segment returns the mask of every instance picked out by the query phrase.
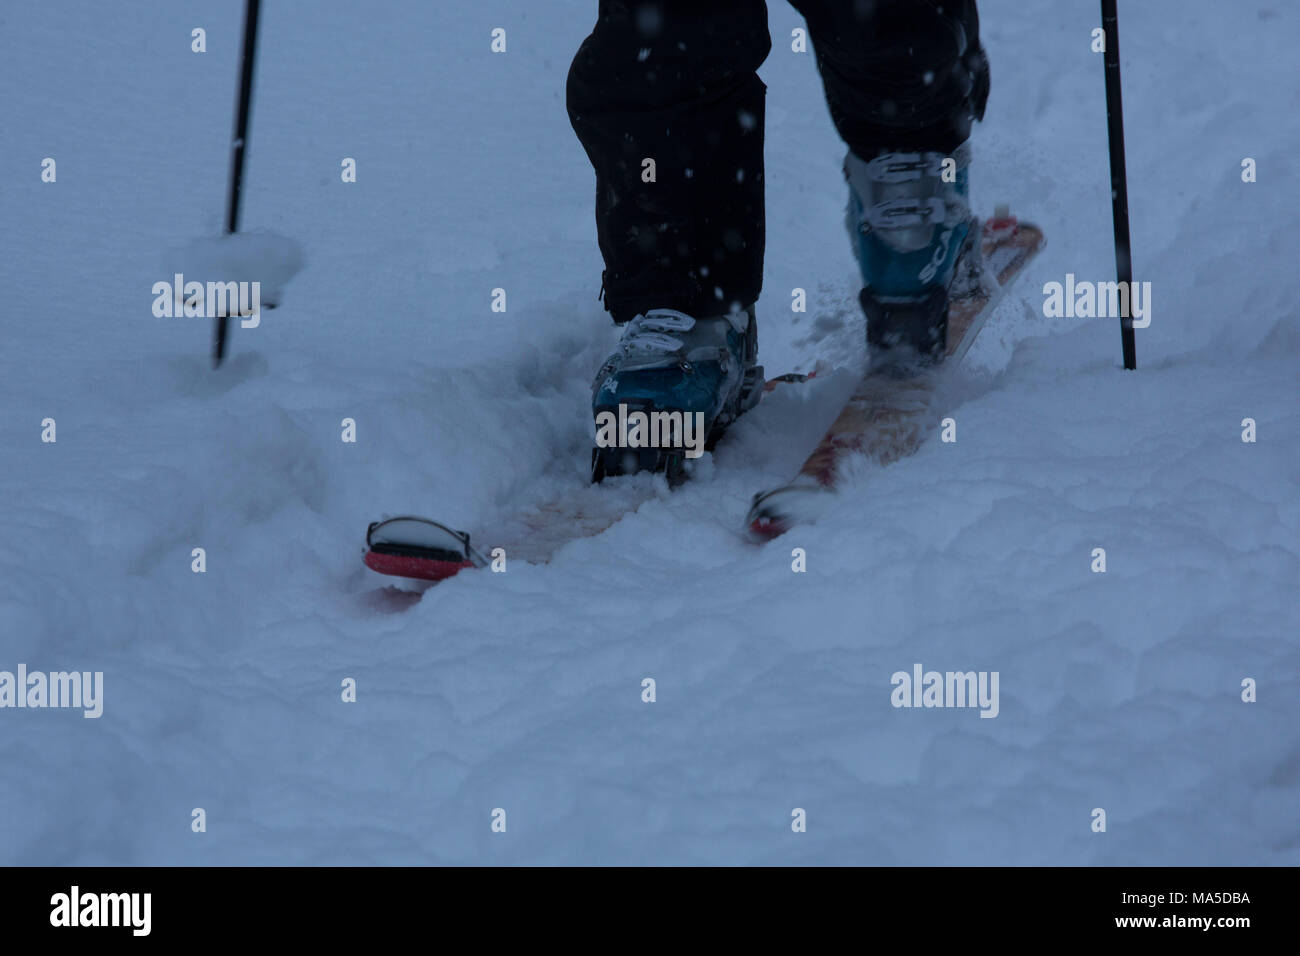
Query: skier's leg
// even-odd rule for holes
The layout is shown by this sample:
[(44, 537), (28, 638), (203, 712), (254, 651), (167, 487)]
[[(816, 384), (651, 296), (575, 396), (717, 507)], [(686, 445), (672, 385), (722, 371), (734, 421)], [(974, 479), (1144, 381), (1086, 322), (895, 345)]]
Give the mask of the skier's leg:
[(571, 121), (595, 169), (598, 240), (606, 265), (602, 276), (606, 307), (625, 329), (619, 348), (603, 363), (592, 386), (599, 449), (593, 456), (593, 477), (649, 468), (680, 468), (683, 453), (629, 452), (606, 443), (600, 422), (617, 411), (683, 412), (712, 439), (761, 394), (753, 305), (761, 289), (764, 233), (762, 140), (765, 87), (755, 72), (770, 49), (764, 0), (601, 0), (597, 25), (577, 53), (569, 73), (567, 102)]
[(979, 42), (979, 24), (975, 0), (872, 0), (855, 4), (832, 0), (790, 0), (808, 21), (832, 119), (849, 148), (844, 171), (850, 187), (848, 226), (865, 284), (861, 296), (876, 361), (892, 346), (906, 346), (926, 360), (939, 360), (944, 353), (948, 296), (960, 292), (953, 278), (962, 255), (962, 279), (977, 274), (978, 230), (968, 207), (967, 142), (973, 121), (982, 117), (989, 87), (988, 64)]
[(988, 65), (979, 41), (979, 21), (975, 0), (872, 0), (858, 3), (841, 0), (790, 0), (807, 21), (833, 122), (850, 149), (867, 160), (884, 150), (921, 149), (951, 152), (968, 138), (973, 120), (982, 118), (989, 87)]
[(672, 308), (699, 317), (753, 304), (760, 292), (764, 235), (762, 144), (765, 88), (756, 71), (770, 49), (764, 0), (600, 0), (598, 22), (575, 56), (568, 76), (567, 103), (570, 120), (595, 169), (598, 240), (606, 264), (603, 277), (606, 306), (618, 323), (651, 308)]

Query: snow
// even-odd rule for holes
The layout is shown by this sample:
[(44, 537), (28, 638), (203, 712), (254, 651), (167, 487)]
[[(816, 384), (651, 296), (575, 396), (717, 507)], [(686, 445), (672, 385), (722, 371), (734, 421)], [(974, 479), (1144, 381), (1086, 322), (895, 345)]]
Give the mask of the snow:
[[(202, 276), (207, 281), (258, 282), (258, 302), (279, 303), (289, 282), (302, 267), (302, 253), (298, 243), (291, 237), (268, 231), (258, 231), (194, 239), (182, 246), (165, 251), (161, 259), (162, 275)], [(178, 292), (173, 299), (182, 305), (187, 297)], [(256, 320), (240, 327), (250, 328), (260, 324), (260, 314)]]
[[(863, 465), (826, 518), (760, 549), (737, 533), (751, 494), (788, 478), (830, 417), (847, 375), (780, 392), (741, 423), (680, 492), (609, 487), (640, 507), (605, 533), (562, 546), (550, 562), (468, 573), (402, 603), (374, 600), (390, 582), (361, 567), (363, 531), (380, 514), (420, 513), (474, 532), (583, 484), (589, 444), (588, 379), (615, 336), (599, 303), (591, 172), (564, 115), (564, 72), (594, 18), (594, 3), (464, 5), (320, 1), (306, 19), (290, 4), (267, 4), (245, 179), (243, 227), (296, 239), (304, 267), (257, 329), (232, 328), (228, 365), (210, 370), (210, 320), (151, 315), (161, 253), (222, 229), (239, 32), (238, 4), (205, 0), (180, 7), (22, 5), (7, 12), (0, 53), (15, 87), (0, 170), (6, 188), (0, 266), (7, 322), (0, 404), (0, 669), (104, 671), (102, 718), (70, 710), (0, 709), (0, 864), (481, 863), (1300, 864), (1300, 501), (1299, 322), (1292, 158), (1300, 148), (1292, 51), (1300, 8), (1277, 2), (1126, 4), (1121, 22), (1135, 275), (1153, 286), (1152, 326), (1137, 333), (1138, 372), (1120, 371), (1117, 322), (1041, 317), (1045, 282), (1114, 278), (1101, 61), (1089, 48), (1096, 7), (1043, 0), (983, 0), (980, 11), (994, 75), (987, 120), (977, 131), (971, 189), (980, 209), (1001, 201), (1045, 226), (1050, 244), (985, 331), (950, 396), (959, 436), (882, 470)], [(790, 52), (793, 9), (772, 3), (767, 128), (768, 251), (759, 340), (768, 372), (861, 362), (863, 335), (842, 212), (841, 147), (827, 118), (811, 55)], [(892, 673), (997, 670), (1001, 712), (891, 707)], [(793, 288), (808, 289), (809, 313), (789, 313)], [(193, 27), (207, 29), (208, 53), (189, 52)], [(507, 53), (490, 52), (492, 28), (507, 30)], [(1257, 160), (1258, 183), (1241, 182), (1243, 158)], [(1258, 681), (1258, 702), (1242, 702), (1242, 679)], [(43, 158), (57, 160), (57, 182), (40, 181)], [(807, 833), (791, 832), (793, 809), (807, 810)]]

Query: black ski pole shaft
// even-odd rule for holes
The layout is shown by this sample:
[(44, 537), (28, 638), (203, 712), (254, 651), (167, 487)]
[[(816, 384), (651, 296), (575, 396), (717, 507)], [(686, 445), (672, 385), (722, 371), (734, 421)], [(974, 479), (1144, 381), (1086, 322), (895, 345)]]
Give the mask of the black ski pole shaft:
[(1124, 369), (1136, 369), (1135, 338), (1130, 303), (1132, 287), (1132, 269), (1121, 86), (1121, 81), (1116, 0), (1101, 0), (1105, 48), (1104, 53), (1106, 99), (1112, 203), (1117, 280), (1128, 293), (1119, 297), (1122, 304), (1121, 329)]
[[(237, 231), (240, 205), (243, 169), (252, 94), (257, 29), (260, 0), (246, 0), (241, 59), (241, 76), (232, 149), (225, 232), (230, 235)], [(214, 367), (219, 367), (225, 355), (228, 324), (228, 317), (223, 315), (217, 317), (213, 353)]]

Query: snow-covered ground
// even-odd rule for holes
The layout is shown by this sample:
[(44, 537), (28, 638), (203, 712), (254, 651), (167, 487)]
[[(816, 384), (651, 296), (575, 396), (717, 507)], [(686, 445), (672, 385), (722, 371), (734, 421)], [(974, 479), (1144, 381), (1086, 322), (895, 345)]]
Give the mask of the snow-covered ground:
[[(464, 863), (1300, 864), (1300, 277), (1295, 217), (1300, 6), (1275, 0), (1122, 3), (1121, 19), (1135, 267), (1154, 289), (1152, 325), (1137, 334), (1138, 372), (1120, 371), (1117, 321), (1042, 318), (1044, 282), (1114, 278), (1101, 63), (1089, 47), (1098, 9), (1092, 0), (982, 0), (994, 84), (986, 123), (977, 130), (973, 193), (981, 209), (1001, 200), (1045, 226), (1050, 245), (994, 319), (951, 395), (958, 436), (884, 470), (864, 467), (824, 520), (759, 549), (738, 534), (750, 493), (788, 476), (828, 422), (828, 389), (783, 392), (742, 422), (681, 492), (654, 496), (606, 533), (564, 546), (549, 564), (459, 576), (398, 611), (359, 560), (365, 523), (382, 513), (424, 513), (474, 531), (585, 480), (589, 375), (615, 335), (599, 305), (591, 172), (563, 112), (568, 61), (594, 20), (594, 0), (265, 4), (243, 226), (295, 237), (306, 265), (259, 329), (235, 329), (227, 367), (209, 370), (210, 321), (152, 316), (167, 250), (221, 230), (241, 10), (236, 2), (10, 4), (0, 17), (7, 128), (0, 156), (0, 285), (5, 334), (0, 382), (0, 669), (103, 671), (103, 713), (0, 708), (0, 863)], [(759, 335), (769, 372), (862, 358), (852, 262), (842, 229), (841, 147), (828, 120), (811, 55), (791, 52), (792, 8), (772, 2), (767, 130), (768, 257)], [(999, 672), (1000, 711), (892, 708), (892, 673), (924, 669)], [(790, 313), (792, 288), (810, 290), (809, 314)], [(192, 28), (206, 28), (208, 53), (190, 52)], [(507, 53), (489, 51), (492, 28), (507, 29)], [(344, 157), (357, 160), (357, 183), (339, 181)], [(57, 182), (40, 181), (44, 157), (57, 160)], [(192, 548), (206, 549), (206, 573), (191, 572)], [(507, 290), (508, 311), (490, 310), (492, 289)], [(1258, 702), (1241, 701), (1243, 679), (1258, 681)], [(1242, 183), (1243, 158), (1257, 161), (1258, 182)], [(807, 572), (791, 572), (793, 547), (806, 550)], [(791, 832), (793, 809), (807, 811), (807, 833)], [(341, 442), (342, 419), (356, 420), (357, 442)]]

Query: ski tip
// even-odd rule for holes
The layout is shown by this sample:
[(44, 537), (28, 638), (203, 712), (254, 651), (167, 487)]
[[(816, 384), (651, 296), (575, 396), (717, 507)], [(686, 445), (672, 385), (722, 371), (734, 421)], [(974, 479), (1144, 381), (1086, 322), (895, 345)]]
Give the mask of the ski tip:
[(1000, 204), (995, 207), (993, 216), (984, 223), (984, 233), (986, 238), (995, 242), (1005, 241), (1013, 237), (1018, 233), (1020, 224), (1018, 218), (1011, 214), (1008, 204)]
[(775, 494), (779, 500), (781, 488), (774, 492), (760, 493), (755, 495), (746, 518), (749, 536), (758, 543), (770, 541), (786, 533), (796, 521), (778, 505), (774, 506), (772, 499)]
[(763, 515), (752, 519), (748, 526), (750, 537), (759, 542), (767, 542), (779, 537), (789, 530), (790, 523), (775, 516)]
[(428, 519), (412, 516), (401, 516), (373, 523), (368, 527), (364, 563), (376, 572), (394, 576), (433, 581), (442, 581), (455, 575), (464, 569), (483, 565), (487, 562), (470, 546), (469, 535)]
[(768, 492), (755, 495), (746, 518), (749, 533), (753, 539), (761, 542), (771, 540), (784, 534), (796, 525), (811, 523), (819, 519), (832, 495), (828, 488), (800, 481)]
[(370, 550), (365, 553), (364, 562), (370, 569), (383, 574), (422, 580), (441, 581), (454, 576), (464, 569), (474, 567), (473, 562), (468, 560), (452, 561), (420, 556), (385, 553)]

